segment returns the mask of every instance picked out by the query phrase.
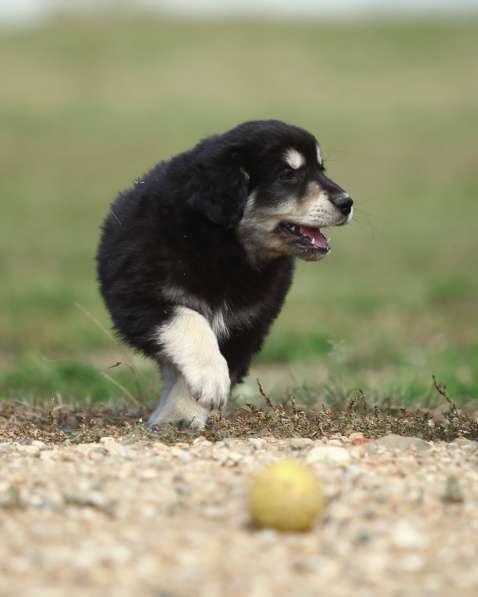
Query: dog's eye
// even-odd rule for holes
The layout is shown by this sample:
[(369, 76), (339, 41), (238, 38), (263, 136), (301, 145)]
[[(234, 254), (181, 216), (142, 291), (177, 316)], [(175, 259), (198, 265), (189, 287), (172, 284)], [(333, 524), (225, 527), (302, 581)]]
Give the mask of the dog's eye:
[(279, 175), (279, 179), (283, 181), (289, 182), (293, 182), (297, 180), (298, 176), (298, 175), (297, 171), (289, 168), (282, 170)]

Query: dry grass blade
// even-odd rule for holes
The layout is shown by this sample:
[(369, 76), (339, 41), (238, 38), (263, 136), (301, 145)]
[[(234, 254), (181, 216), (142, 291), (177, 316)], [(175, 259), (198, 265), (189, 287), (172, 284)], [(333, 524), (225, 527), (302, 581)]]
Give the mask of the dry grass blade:
[(105, 372), (104, 371), (100, 374), (116, 387), (121, 390), (124, 395), (134, 404), (136, 405), (140, 404), (140, 401), (139, 401), (131, 394), (127, 388), (126, 388), (120, 383)]
[(103, 332), (114, 342), (116, 343), (116, 340), (112, 333), (99, 322), (99, 320), (89, 311), (79, 303), (75, 302), (74, 305), (79, 310), (88, 318)]
[(266, 403), (270, 408), (274, 410), (274, 406), (269, 396), (266, 394), (260, 381), (257, 377), (256, 380), (260, 394), (264, 399)]
[(450, 407), (451, 412), (455, 415), (459, 416), (459, 412), (457, 407), (453, 400), (451, 400), (446, 389), (446, 386), (437, 381), (436, 376), (432, 373), (433, 385), (436, 390), (441, 396), (445, 398)]
[[(124, 351), (121, 346), (120, 350), (125, 361), (125, 365), (130, 369), (134, 377), (136, 388), (138, 394), (139, 400), (133, 397), (129, 391), (120, 384), (103, 372), (102, 373), (103, 376), (129, 395), (136, 402), (144, 402), (144, 397), (140, 382), (140, 377), (139, 372), (126, 351)], [(75, 302), (74, 305), (79, 310), (89, 319), (109, 338), (116, 344), (116, 340), (113, 334), (102, 325), (94, 315), (79, 303)], [(124, 364), (119, 361), (107, 368), (110, 369), (115, 368)]]

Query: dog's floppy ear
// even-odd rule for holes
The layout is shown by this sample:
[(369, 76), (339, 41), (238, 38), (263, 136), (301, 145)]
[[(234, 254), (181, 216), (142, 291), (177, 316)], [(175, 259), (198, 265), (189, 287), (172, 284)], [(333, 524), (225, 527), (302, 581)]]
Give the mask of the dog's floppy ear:
[(248, 195), (249, 177), (241, 165), (240, 148), (235, 145), (209, 149), (204, 148), (203, 154), (199, 156), (196, 171), (194, 191), (188, 202), (191, 208), (201, 213), (211, 221), (226, 228), (233, 228), (238, 224), (242, 216)]

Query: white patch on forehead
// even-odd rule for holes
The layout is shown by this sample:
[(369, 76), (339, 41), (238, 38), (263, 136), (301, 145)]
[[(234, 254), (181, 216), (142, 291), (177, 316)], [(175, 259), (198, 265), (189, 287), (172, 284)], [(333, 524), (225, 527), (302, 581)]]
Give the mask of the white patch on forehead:
[(321, 165), (322, 163), (322, 159), (320, 146), (317, 144), (316, 148), (317, 152), (317, 159), (319, 164)]
[(293, 148), (289, 148), (285, 153), (284, 157), (288, 165), (293, 169), (298, 169), (305, 164), (305, 158), (300, 152)]

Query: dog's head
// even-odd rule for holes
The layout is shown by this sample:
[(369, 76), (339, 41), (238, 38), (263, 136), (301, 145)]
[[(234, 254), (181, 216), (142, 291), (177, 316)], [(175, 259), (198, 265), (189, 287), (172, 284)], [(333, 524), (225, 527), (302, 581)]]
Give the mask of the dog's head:
[(352, 200), (342, 188), (326, 176), (320, 147), (315, 137), (303, 129), (277, 121), (253, 121), (242, 124), (227, 133), (204, 142), (204, 161), (202, 171), (206, 181), (202, 186), (201, 194), (196, 196), (196, 205), (208, 218), (220, 225), (237, 229), (239, 237), (251, 257), (256, 260), (271, 258), (283, 255), (291, 255), (307, 260), (319, 260), (330, 252), (329, 242), (322, 232), (322, 228), (347, 224), (352, 218)]

